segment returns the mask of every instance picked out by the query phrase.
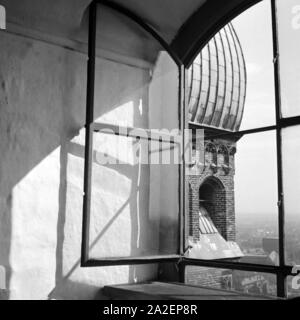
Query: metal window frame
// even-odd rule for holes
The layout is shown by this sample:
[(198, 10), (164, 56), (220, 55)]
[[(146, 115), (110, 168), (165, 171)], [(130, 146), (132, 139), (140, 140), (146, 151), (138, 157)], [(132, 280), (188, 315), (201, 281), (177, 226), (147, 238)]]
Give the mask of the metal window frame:
[[(278, 34), (278, 26), (276, 0), (269, 0), (271, 4), (273, 46), (275, 101), (276, 121), (275, 125), (234, 132), (220, 131), (217, 137), (226, 136), (239, 136), (262, 132), (272, 131), (276, 132), (277, 159), (278, 209), (279, 255), (279, 266), (274, 266), (234, 262), (225, 259), (217, 260), (210, 260), (192, 259), (184, 257), (185, 250), (186, 226), (185, 214), (188, 209), (188, 183), (185, 177), (185, 166), (182, 165), (179, 184), (180, 202), (179, 233), (178, 237), (180, 245), (178, 254), (172, 255), (124, 258), (110, 258), (97, 260), (89, 259), (89, 234), (91, 191), (91, 168), (93, 132), (102, 125), (94, 122), (94, 98), (95, 76), (97, 7), (100, 3), (126, 16), (139, 25), (156, 39), (170, 55), (178, 66), (180, 83), (179, 94), (180, 111), (184, 111), (179, 114), (180, 127), (184, 128), (187, 123), (188, 115), (187, 105), (188, 99), (186, 69), (191, 62), (183, 64), (176, 53), (166, 41), (150, 26), (139, 17), (129, 10), (115, 3), (104, 0), (95, 0), (90, 4), (89, 15), (88, 74), (87, 78), (86, 139), (84, 175), (84, 197), (82, 230), (81, 267), (92, 267), (122, 265), (148, 264), (168, 262), (178, 264), (180, 280), (185, 283), (185, 267), (190, 266), (195, 266), (267, 273), (277, 276), (277, 297), (287, 298), (287, 287), (286, 280), (288, 276), (292, 274), (292, 266), (286, 264), (285, 257), (285, 220), (283, 192), (282, 143), (282, 129), (300, 124), (300, 116), (282, 118), (281, 113), (280, 70)], [(206, 128), (195, 123), (189, 123), (195, 128), (199, 127)], [(249, 7), (260, 1), (249, 1)], [(204, 43), (199, 43), (199, 49), (203, 47)], [(213, 26), (217, 30), (219, 26)], [(242, 10), (246, 11), (247, 7)]]
[[(96, 50), (96, 41), (97, 15), (98, 5), (103, 5), (128, 18), (154, 37), (168, 53), (176, 64), (178, 68), (179, 79), (178, 102), (178, 112), (179, 128), (183, 130), (185, 122), (184, 105), (183, 93), (184, 80), (183, 82), (184, 67), (179, 59), (166, 42), (155, 30), (132, 12), (125, 8), (115, 3), (102, 0), (94, 0), (89, 7), (89, 27), (88, 50), (87, 85), (86, 118), (85, 156), (84, 175), (84, 189), (82, 231), (81, 256), (81, 267), (93, 267), (123, 265), (150, 264), (161, 262), (178, 262), (184, 252), (183, 242), (183, 231), (182, 227), (184, 220), (184, 207), (185, 188), (183, 184), (185, 174), (184, 167), (179, 165), (179, 188), (178, 193), (179, 197), (178, 228), (178, 246), (176, 254), (162, 255), (155, 255), (136, 257), (118, 257), (95, 259), (90, 259), (89, 254), (89, 244), (90, 242), (89, 235), (91, 200), (91, 190), (93, 139), (93, 133), (101, 131), (102, 133), (119, 135), (144, 139), (142, 135), (139, 136), (137, 128), (124, 128), (110, 124), (99, 123), (94, 121), (94, 104), (95, 82)], [(145, 139), (169, 143), (172, 145), (179, 143), (169, 136), (164, 137), (160, 134), (159, 138), (156, 139), (149, 136)], [(135, 129), (136, 134), (132, 135), (129, 133), (130, 129)], [(182, 145), (184, 145), (184, 135), (182, 134)], [(104, 133), (103, 129), (112, 129)]]
[[(190, 259), (184, 258), (181, 262), (181, 273), (180, 271), (181, 280), (184, 281), (185, 275), (185, 270), (186, 266), (196, 266), (248, 271), (267, 273), (276, 275), (277, 292), (277, 296), (281, 298), (287, 298), (287, 285), (286, 281), (288, 276), (293, 275), (292, 270), (293, 266), (286, 264), (285, 253), (285, 220), (284, 203), (283, 180), (282, 142), (282, 130), (285, 128), (300, 125), (300, 116), (288, 117), (283, 118), (281, 112), (280, 70), (279, 51), (278, 22), (277, 9), (276, 2), (279, 0), (270, 0), (271, 4), (272, 28), (273, 55), (274, 69), (275, 107), (276, 116), (275, 125), (257, 128), (233, 132), (222, 130), (215, 137), (233, 137), (265, 132), (272, 131), (276, 132), (277, 183), (278, 187), (278, 223), (279, 245), (279, 266), (271, 266), (256, 264), (241, 263), (232, 261), (216, 260), (208, 260)], [(189, 123), (195, 128), (205, 128), (206, 126)]]

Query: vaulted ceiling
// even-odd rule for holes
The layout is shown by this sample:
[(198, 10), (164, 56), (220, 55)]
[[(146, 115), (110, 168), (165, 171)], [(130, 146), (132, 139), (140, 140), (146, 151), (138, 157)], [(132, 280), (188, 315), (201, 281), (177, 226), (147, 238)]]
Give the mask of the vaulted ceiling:
[[(104, 0), (104, 2), (117, 4), (131, 11), (154, 29), (169, 44), (184, 63), (188, 64), (197, 53), (204, 40), (208, 40), (218, 28), (227, 23), (230, 19), (249, 6), (260, 0), (138, 0)], [(87, 43), (87, 9), (92, 0), (0, 0), (0, 4), (5, 5), (7, 12), (8, 26), (15, 25), (25, 29), (32, 30), (59, 37), (80, 42)], [(96, 46), (115, 52), (134, 57), (139, 55), (144, 59), (152, 60), (149, 53), (155, 44), (148, 40), (146, 35), (136, 29), (132, 23), (125, 18), (117, 15), (108, 8), (100, 6), (98, 11), (99, 27), (99, 38)], [(138, 43), (138, 38), (144, 38), (143, 49)]]

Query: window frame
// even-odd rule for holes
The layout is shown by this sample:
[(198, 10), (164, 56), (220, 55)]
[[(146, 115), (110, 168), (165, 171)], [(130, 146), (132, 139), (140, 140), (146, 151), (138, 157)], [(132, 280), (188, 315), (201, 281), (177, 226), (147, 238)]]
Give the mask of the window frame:
[[(184, 283), (185, 273), (185, 267), (190, 266), (208, 267), (244, 271), (249, 271), (273, 274), (276, 275), (277, 292), (277, 296), (283, 298), (287, 298), (287, 277), (293, 275), (292, 270), (293, 266), (286, 264), (285, 253), (285, 222), (283, 182), (282, 144), (282, 129), (295, 126), (300, 124), (300, 116), (286, 117), (284, 118), (281, 113), (281, 101), (280, 78), (279, 44), (278, 31), (277, 4), (275, 3), (279, 0), (268, 0), (271, 2), (272, 30), (273, 56), (275, 99), (275, 110), (276, 116), (274, 125), (255, 128), (246, 130), (242, 130), (235, 132), (221, 133), (219, 137), (223, 135), (232, 137), (242, 135), (240, 136), (271, 131), (276, 131), (277, 184), (278, 188), (278, 200), (277, 204), (278, 210), (278, 227), (279, 249), (279, 266), (271, 266), (256, 264), (243, 263), (221, 260), (210, 260), (192, 259), (184, 258), (181, 263), (181, 279)], [(205, 126), (192, 123), (193, 127), (205, 128)], [(239, 12), (240, 14), (248, 9), (247, 8)], [(253, 4), (254, 5), (263, 0), (261, 0)]]
[[(87, 82), (86, 119), (85, 132), (86, 130), (85, 145), (84, 178), (83, 211), (82, 228), (81, 257), (81, 267), (93, 267), (123, 265), (152, 264), (162, 262), (178, 262), (184, 253), (182, 235), (183, 237), (183, 207), (186, 202), (184, 198), (186, 189), (183, 183), (185, 175), (184, 169), (185, 165), (179, 165), (179, 188), (178, 193), (179, 197), (178, 246), (176, 254), (162, 255), (153, 255), (137, 257), (119, 257), (96, 259), (90, 259), (89, 254), (89, 236), (91, 197), (92, 160), (93, 146), (93, 133), (98, 132), (104, 128), (112, 128), (114, 133), (107, 132), (107, 134), (123, 135), (124, 132), (134, 128), (126, 128), (126, 130), (120, 126), (116, 126), (109, 124), (104, 124), (94, 121), (94, 105), (95, 83), (96, 47), (97, 13), (98, 5), (105, 6), (127, 17), (153, 36), (168, 53), (176, 64), (178, 69), (179, 84), (178, 97), (178, 111), (179, 129), (183, 130), (185, 122), (184, 103), (183, 87), (184, 83), (183, 79), (184, 69), (183, 65), (176, 55), (170, 48), (170, 47), (157, 32), (140, 18), (126, 8), (114, 3), (98, 0), (94, 0), (89, 7), (88, 53)], [(164, 141), (161, 136), (156, 139), (148, 135), (148, 140), (163, 142), (175, 143), (172, 139)], [(143, 139), (143, 136), (136, 135), (124, 134), (128, 137), (134, 137)], [(184, 145), (185, 136), (182, 133), (181, 142)]]
[[(93, 133), (99, 124), (94, 123), (94, 106), (96, 43), (97, 6), (100, 4), (108, 7), (126, 16), (143, 28), (155, 38), (171, 56), (178, 67), (179, 73), (179, 101), (181, 113), (179, 116), (180, 126), (182, 130), (189, 127), (186, 103), (188, 95), (187, 84), (187, 69), (190, 63), (182, 62), (177, 55), (158, 33), (139, 17), (127, 9), (115, 3), (98, 0), (94, 0), (90, 5), (89, 14), (88, 66), (86, 113), (86, 140), (84, 174), (84, 197), (82, 230), (81, 267), (94, 267), (120, 265), (128, 265), (162, 263), (170, 262), (178, 265), (180, 281), (185, 283), (185, 267), (194, 266), (258, 272), (273, 274), (277, 277), (277, 297), (287, 298), (287, 277), (293, 275), (292, 270), (293, 266), (287, 265), (285, 258), (285, 220), (283, 192), (282, 129), (300, 124), (300, 116), (282, 118), (281, 110), (280, 71), (279, 50), (278, 27), (276, 0), (265, 0), (271, 2), (274, 70), (275, 103), (276, 119), (275, 125), (238, 131), (233, 133), (224, 132), (220, 134), (236, 136), (271, 131), (276, 131), (277, 163), (278, 208), (279, 254), (279, 266), (274, 266), (236, 262), (227, 260), (211, 260), (191, 259), (184, 256), (186, 245), (186, 233), (187, 227), (185, 216), (188, 211), (189, 200), (188, 196), (189, 184), (185, 176), (185, 162), (181, 165), (179, 187), (180, 198), (179, 209), (180, 213), (179, 226), (179, 247), (178, 254), (172, 255), (125, 258), (114, 258), (94, 260), (89, 259), (89, 237), (88, 233), (90, 220), (89, 214), (91, 197), (91, 166)], [(235, 16), (263, 0), (253, 1), (249, 0), (249, 6), (245, 5), (235, 12)], [(214, 25), (211, 31), (213, 35), (219, 31), (228, 21), (220, 21), (219, 25)], [(198, 52), (208, 43), (206, 34), (202, 41), (198, 41)], [(192, 123), (193, 127), (205, 128), (205, 126)], [(195, 52), (189, 53), (190, 57), (195, 56)], [(184, 133), (181, 140), (184, 146)]]

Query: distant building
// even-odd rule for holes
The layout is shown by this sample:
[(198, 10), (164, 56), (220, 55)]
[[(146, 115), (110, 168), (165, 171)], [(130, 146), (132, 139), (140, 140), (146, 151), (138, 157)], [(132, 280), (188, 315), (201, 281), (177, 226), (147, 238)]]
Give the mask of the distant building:
[[(231, 133), (239, 130), (242, 120), (246, 94), (246, 68), (242, 50), (239, 40), (232, 24), (228, 24), (205, 46), (189, 69), (188, 91), (189, 105), (189, 126), (195, 137), (197, 129), (204, 129), (204, 143), (194, 138), (192, 161), (187, 179), (189, 184), (189, 257), (194, 258), (207, 259), (238, 258), (244, 255), (236, 243), (236, 232), (234, 190), (235, 163), (236, 143), (242, 136), (226, 135), (226, 133)], [(232, 283), (232, 273), (228, 271), (207, 269), (195, 267), (189, 267), (187, 273), (187, 282), (220, 287), (230, 287)]]

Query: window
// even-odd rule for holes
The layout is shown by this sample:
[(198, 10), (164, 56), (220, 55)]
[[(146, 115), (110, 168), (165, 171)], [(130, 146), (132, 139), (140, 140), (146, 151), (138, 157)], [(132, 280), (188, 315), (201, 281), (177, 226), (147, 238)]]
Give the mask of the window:
[[(294, 55), (300, 49), (295, 33), (300, 28), (296, 22), (297, 8), (295, 1), (284, 2), (278, 1), (262, 1), (233, 20), (210, 40), (208, 47), (217, 46), (217, 50), (211, 50), (207, 53), (218, 52), (220, 57), (219, 61), (220, 79), (224, 79), (225, 71), (225, 83), (221, 80), (221, 92), (213, 107), (205, 102), (206, 92), (200, 92), (198, 107), (189, 108), (191, 128), (204, 130), (206, 169), (197, 176), (189, 176), (190, 181), (198, 179), (200, 186), (199, 192), (200, 212), (205, 208), (207, 214), (216, 227), (218, 233), (232, 248), (221, 247), (216, 239), (210, 239), (210, 256), (200, 238), (189, 242), (190, 248), (189, 261), (185, 261), (185, 282), (201, 285), (224, 288), (223, 273), (231, 279), (230, 288), (249, 292), (272, 295), (287, 296), (287, 289), (290, 296), (298, 295), (299, 289), (292, 288), (293, 278), (287, 276), (292, 270), (288, 267), (299, 263), (299, 210), (298, 202), (299, 184), (297, 162), (299, 158), (299, 120), (298, 105), (299, 63)], [(192, 188), (193, 195), (189, 199), (194, 199), (196, 195)], [(202, 114), (198, 118), (192, 114)], [(222, 260), (226, 253), (228, 259)], [(193, 69), (193, 62), (188, 72)]]
[[(203, 48), (189, 66), (185, 66), (159, 35), (137, 16), (121, 7), (107, 3), (100, 4), (94, 1), (90, 9), (89, 51), (83, 228), (82, 241), (82, 266), (92, 266), (142, 264), (165, 262), (178, 263), (183, 282), (285, 297), (291, 281), (293, 263), (300, 263), (298, 248), (300, 239), (289, 238), (290, 234), (299, 234), (297, 195), (299, 181), (297, 164), (298, 158), (300, 117), (298, 98), (299, 62), (290, 53), (300, 49), (291, 35), (298, 31), (298, 11), (295, 1), (267, 0), (251, 8), (219, 30)], [(116, 68), (111, 78), (105, 77), (105, 65), (96, 59), (96, 41), (105, 41), (107, 30), (101, 29), (101, 11), (104, 19), (114, 19), (116, 24), (133, 32), (128, 46), (140, 56), (144, 55), (147, 65), (137, 68), (111, 63), (110, 70)], [(200, 129), (203, 141), (194, 141)], [(185, 151), (187, 146), (191, 149), (192, 162)], [(247, 43), (242, 40), (244, 33), (248, 33)], [(111, 245), (111, 236), (120, 238)], [(294, 13), (288, 25), (287, 14)]]
[[(180, 253), (180, 223), (183, 200), (180, 192), (181, 166), (182, 110), (179, 92), (181, 71), (177, 64), (164, 47), (164, 42), (156, 40), (137, 23), (136, 19), (130, 19), (120, 12), (105, 5), (99, 5), (96, 0), (90, 8), (90, 39), (88, 79), (85, 169), (82, 262), (82, 266), (144, 263), (159, 261), (177, 261)], [(103, 29), (102, 22), (107, 18), (115, 25), (121, 26), (121, 30), (129, 30), (131, 36), (121, 49), (126, 50), (132, 55), (145, 56), (143, 61), (133, 60), (125, 63), (104, 61), (96, 55), (97, 40), (105, 43), (107, 34), (115, 31)]]

